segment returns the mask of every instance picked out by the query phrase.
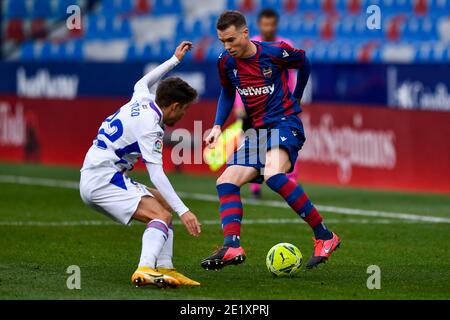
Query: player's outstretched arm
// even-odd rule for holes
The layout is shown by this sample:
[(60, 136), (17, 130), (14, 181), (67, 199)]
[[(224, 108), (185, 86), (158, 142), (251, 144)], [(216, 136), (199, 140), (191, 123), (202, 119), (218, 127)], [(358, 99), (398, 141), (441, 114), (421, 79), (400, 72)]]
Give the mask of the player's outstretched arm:
[(144, 90), (148, 93), (150, 87), (152, 86), (158, 81), (167, 73), (172, 70), (175, 66), (179, 64), (184, 57), (187, 52), (192, 48), (192, 42), (188, 41), (182, 41), (176, 49), (173, 56), (168, 60), (163, 63), (145, 75), (138, 81), (136, 83), (134, 87), (134, 91)]
[(163, 169), (162, 164), (146, 163), (146, 165), (150, 178), (156, 189), (160, 192), (162, 196), (167, 202), (172, 209), (177, 213), (187, 229), (189, 233), (193, 236), (199, 236), (201, 231), (201, 225), (198, 220), (194, 213), (189, 210), (178, 196), (175, 191), (173, 187), (165, 174)]

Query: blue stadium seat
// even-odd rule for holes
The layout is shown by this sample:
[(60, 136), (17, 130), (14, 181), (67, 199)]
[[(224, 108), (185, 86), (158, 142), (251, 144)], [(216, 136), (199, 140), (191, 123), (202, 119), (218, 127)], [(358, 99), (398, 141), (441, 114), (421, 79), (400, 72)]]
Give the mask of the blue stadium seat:
[(261, 4), (260, 5), (261, 9), (267, 8), (271, 8), (276, 10), (279, 14), (281, 13), (280, 10), (283, 6), (283, 1), (281, 0), (261, 0)]
[(175, 42), (179, 43), (181, 39), (182, 40), (189, 39), (188, 33), (186, 31), (186, 27), (184, 19), (181, 17), (180, 17), (176, 25), (175, 38)]
[(28, 41), (24, 43), (23, 43), (20, 48), (20, 59), (24, 61), (34, 60), (35, 59), (34, 50), (34, 42), (32, 41)]
[(169, 57), (172, 55), (174, 46), (170, 41), (163, 39), (164, 40), (160, 40), (159, 47), (159, 54), (160, 54), (162, 58)]
[(421, 42), (423, 43), (419, 43), (415, 44), (416, 52), (414, 60), (418, 62), (426, 62), (430, 61), (433, 48), (432, 47), (431, 43), (427, 42)]
[(52, 9), (51, 2), (47, 0), (34, 0), (33, 3), (32, 8), (32, 12), (31, 16), (34, 18), (50, 18), (54, 16), (53, 7)]
[(79, 61), (83, 59), (84, 57), (83, 50), (83, 46), (84, 42), (81, 40), (71, 40), (73, 41), (66, 42), (64, 45), (64, 51), (63, 49), (64, 55), (64, 59), (75, 61)]
[(67, 8), (72, 5), (79, 5), (79, 1), (75, 0), (57, 0), (56, 7), (54, 12), (57, 17), (64, 17), (69, 14), (67, 14)]
[(430, 10), (435, 13), (448, 14), (449, 14), (450, 10), (450, 0), (430, 0)]
[(126, 59), (132, 61), (141, 60), (144, 54), (144, 50), (141, 49), (143, 48), (139, 48), (133, 43), (131, 43), (127, 51)]
[[(119, 18), (119, 16), (114, 17), (100, 17), (101, 21), (97, 21), (97, 29), (95, 35), (100, 38), (106, 40), (110, 39), (123, 38), (127, 38), (131, 37), (131, 29), (130, 24), (128, 20), (123, 18)], [(98, 29), (103, 24), (104, 22), (104, 28)]]
[[(409, 13), (413, 11), (413, 1), (409, 0), (391, 0), (393, 3), (393, 10), (396, 12)], [(388, 2), (390, 1), (386, 1), (384, 2)]]
[(154, 45), (148, 44), (146, 45), (145, 46), (142, 55), (141, 54), (142, 59), (146, 60), (150, 60), (155, 59), (156, 53), (154, 49)]
[(116, 31), (117, 37), (124, 38), (129, 38), (133, 35), (132, 34), (131, 28), (129, 20), (125, 19), (119, 19), (117, 23)]
[(112, 19), (103, 16), (93, 15), (89, 15), (86, 20), (85, 33), (85, 39), (99, 39), (103, 37), (105, 33), (104, 31), (107, 24), (108, 19)]
[(133, 11), (134, 4), (134, 0), (121, 0), (121, 1), (118, 7), (118, 12), (121, 13), (128, 13), (132, 11)]
[(6, 0), (8, 1), (6, 5), (6, 10), (5, 14), (6, 18), (23, 18), (27, 17), (27, 13), (26, 2), (25, 0)]
[(321, 10), (321, 1), (319, 0), (299, 0), (299, 2), (298, 7), (300, 12), (305, 12), (309, 11), (320, 12)]
[(40, 59), (43, 60), (63, 60), (65, 55), (63, 51), (64, 47), (62, 45), (54, 43), (49, 42), (45, 42), (42, 47), (42, 49), (40, 55)]
[(100, 7), (100, 11), (99, 13), (104, 15), (111, 16), (115, 15), (117, 13), (118, 9), (116, 6), (116, 0), (102, 0), (101, 3)]
[(238, 8), (238, 4), (239, 0), (227, 0), (226, 3), (226, 8), (229, 10), (237, 10)]
[(432, 60), (435, 62), (448, 62), (448, 49), (449, 49), (448, 45), (447, 45), (443, 43), (435, 43), (432, 48), (431, 57), (432, 55)]
[(181, 0), (154, 0), (152, 14), (158, 15), (169, 14), (181, 14), (182, 12), (182, 7), (180, 1)]

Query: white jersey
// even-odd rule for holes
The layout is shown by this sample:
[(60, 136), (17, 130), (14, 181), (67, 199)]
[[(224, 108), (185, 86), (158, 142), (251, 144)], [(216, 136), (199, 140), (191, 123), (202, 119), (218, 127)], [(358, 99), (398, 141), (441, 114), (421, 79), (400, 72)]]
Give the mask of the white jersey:
[(132, 99), (113, 114), (106, 118), (100, 127), (98, 134), (94, 141), (85, 158), (82, 170), (100, 166), (112, 166), (116, 168), (120, 171), (131, 170), (140, 156), (144, 162), (151, 163), (162, 164), (163, 133), (162, 112), (154, 101), (154, 96), (148, 92), (134, 92)]

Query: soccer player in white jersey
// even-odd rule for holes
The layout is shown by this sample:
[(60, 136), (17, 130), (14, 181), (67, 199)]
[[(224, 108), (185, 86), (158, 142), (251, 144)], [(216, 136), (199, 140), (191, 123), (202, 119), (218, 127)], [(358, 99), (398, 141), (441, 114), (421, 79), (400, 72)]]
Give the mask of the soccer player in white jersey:
[[(173, 235), (171, 209), (177, 213), (190, 234), (197, 237), (201, 231), (201, 226), (198, 220), (177, 195), (163, 170), (162, 154), (164, 125), (171, 126), (183, 117), (187, 108), (197, 97), (197, 92), (182, 79), (175, 77), (169, 77), (159, 82), (156, 91), (156, 96), (151, 93), (149, 88), (155, 85), (164, 75), (175, 67), (192, 47), (192, 43), (184, 40), (176, 49), (173, 56), (140, 79), (135, 85), (132, 99), (103, 122), (93, 143), (86, 155), (81, 171), (80, 194), (83, 201), (91, 207), (103, 213), (118, 222), (126, 225), (135, 220), (145, 223), (146, 227), (142, 239), (142, 250), (139, 265), (131, 279), (132, 283), (138, 286), (151, 284), (160, 287), (177, 287), (181, 285), (198, 285), (201, 284), (177, 272), (172, 263)], [(147, 167), (150, 178), (157, 190), (149, 188), (132, 180), (127, 175), (140, 156)]]

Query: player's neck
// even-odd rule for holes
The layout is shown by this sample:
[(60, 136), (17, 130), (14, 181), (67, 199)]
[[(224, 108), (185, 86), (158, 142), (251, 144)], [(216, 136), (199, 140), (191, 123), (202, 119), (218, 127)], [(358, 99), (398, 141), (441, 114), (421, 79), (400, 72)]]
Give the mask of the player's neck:
[(266, 37), (262, 36), (262, 38), (261, 38), (263, 42), (274, 42), (276, 38), (275, 36), (271, 37)]
[(249, 58), (253, 56), (257, 53), (257, 48), (255, 44), (251, 41), (249, 41), (250, 43), (241, 58)]

